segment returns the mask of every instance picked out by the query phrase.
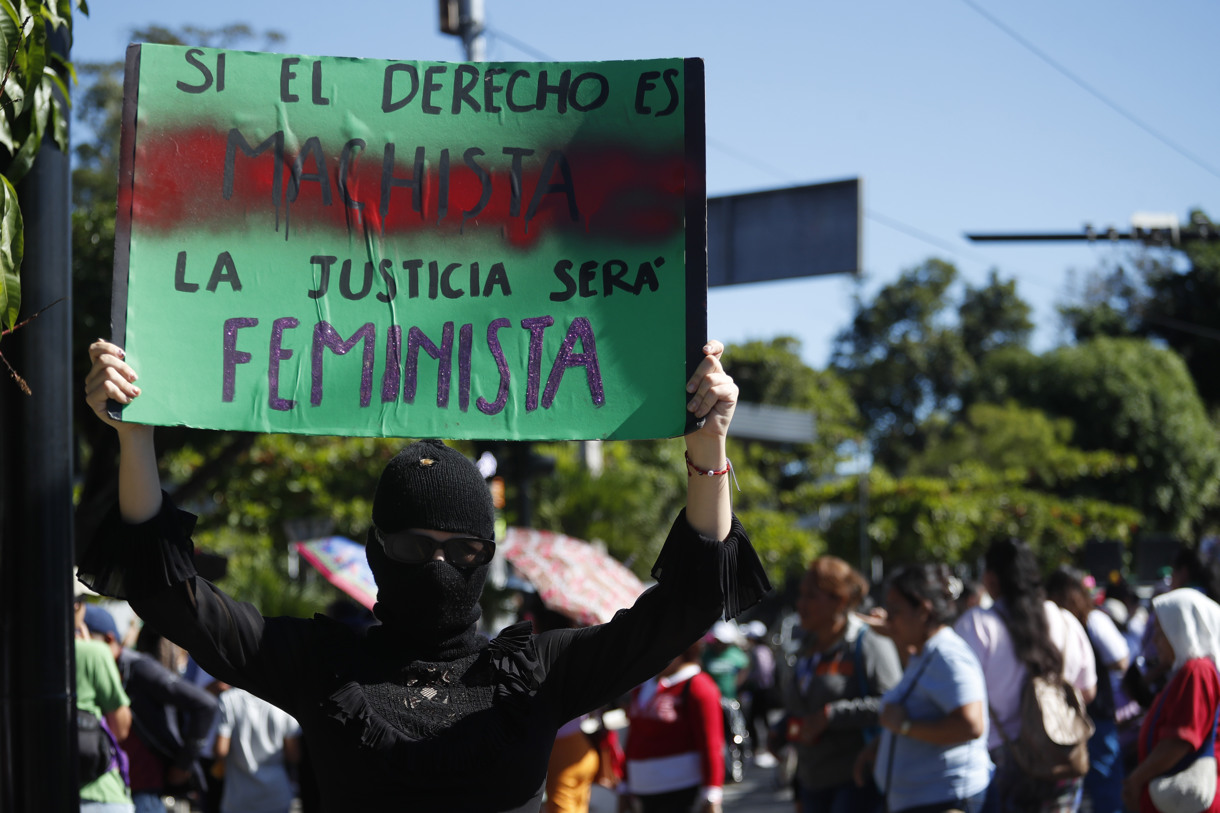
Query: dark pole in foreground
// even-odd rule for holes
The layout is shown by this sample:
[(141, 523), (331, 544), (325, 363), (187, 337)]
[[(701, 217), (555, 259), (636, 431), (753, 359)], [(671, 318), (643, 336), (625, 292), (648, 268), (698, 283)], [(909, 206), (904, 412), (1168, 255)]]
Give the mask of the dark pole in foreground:
[[(46, 309), (38, 318), (6, 337), (0, 349), (27, 382), (33, 394), (25, 396), (6, 375), (0, 385), (0, 657), (2, 704), (0, 708), (0, 810), (66, 812), (80, 809), (75, 767), (74, 654), (71, 627), (73, 524), (72, 487), (72, 354), (69, 190), (70, 160), (47, 137), (32, 168), (17, 188), (25, 225), (25, 257), (22, 265), (23, 315)], [(49, 32), (48, 48), (67, 55), (69, 45), (63, 31)]]

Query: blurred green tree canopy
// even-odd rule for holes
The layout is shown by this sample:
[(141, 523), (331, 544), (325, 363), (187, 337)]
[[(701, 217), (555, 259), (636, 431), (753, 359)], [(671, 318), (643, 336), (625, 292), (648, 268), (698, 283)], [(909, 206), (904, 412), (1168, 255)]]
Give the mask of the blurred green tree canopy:
[[(1065, 325), (1079, 343), (1101, 336), (1143, 338), (1162, 341), (1184, 360), (1201, 398), (1212, 412), (1220, 410), (1220, 378), (1215, 375), (1215, 357), (1220, 348), (1220, 241), (1213, 239), (1186, 242), (1179, 247), (1139, 247), (1126, 253), (1123, 258), (1087, 275), (1079, 292), (1058, 308)], [(1203, 211), (1193, 209), (1187, 217), (1192, 227), (1214, 236), (1218, 228)]]

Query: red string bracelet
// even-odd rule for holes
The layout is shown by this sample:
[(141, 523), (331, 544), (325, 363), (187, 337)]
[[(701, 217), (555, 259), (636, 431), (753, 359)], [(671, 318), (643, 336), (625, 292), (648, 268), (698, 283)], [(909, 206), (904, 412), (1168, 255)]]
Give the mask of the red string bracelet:
[(731, 461), (726, 457), (726, 464), (723, 469), (715, 470), (708, 470), (702, 469), (694, 465), (689, 456), (689, 452), (685, 452), (685, 460), (688, 471), (688, 476), (700, 475), (707, 476), (722, 476), (729, 473), (732, 469)]

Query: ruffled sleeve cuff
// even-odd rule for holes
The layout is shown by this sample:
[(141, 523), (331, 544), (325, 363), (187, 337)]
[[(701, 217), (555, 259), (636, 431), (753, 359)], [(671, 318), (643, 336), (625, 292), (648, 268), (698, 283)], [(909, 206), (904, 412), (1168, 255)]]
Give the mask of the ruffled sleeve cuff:
[(78, 563), (78, 577), (80, 581), (100, 594), (122, 599), (138, 599), (154, 595), (165, 589), (197, 575), (193, 557), (192, 533), (196, 522), (195, 516), (176, 507), (163, 491), (160, 512), (148, 521), (135, 525), (123, 522), (116, 504), (108, 513)]
[(731, 619), (758, 602), (772, 587), (742, 524), (734, 514), (729, 535), (723, 542), (703, 536), (692, 529), (683, 510), (676, 520), (651, 572), (652, 577), (660, 583), (677, 586), (681, 589), (704, 590), (711, 584), (719, 584), (726, 619)]

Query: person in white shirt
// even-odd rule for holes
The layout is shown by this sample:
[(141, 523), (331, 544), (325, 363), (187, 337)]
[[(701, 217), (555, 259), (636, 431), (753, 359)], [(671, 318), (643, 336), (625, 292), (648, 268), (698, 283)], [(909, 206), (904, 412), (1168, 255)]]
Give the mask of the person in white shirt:
[(1096, 695), (1097, 675), (1094, 653), (1083, 626), (1069, 613), (1046, 599), (1036, 559), (1028, 545), (1017, 539), (1003, 539), (990, 544), (985, 557), (984, 586), (995, 601), (991, 609), (972, 608), (956, 622), (954, 629), (974, 651), (982, 666), (993, 723), (988, 744), (996, 770), (984, 811), (1015, 810), (1052, 811), (1075, 810), (1079, 807), (1083, 782), (1081, 778), (1060, 781), (1053, 787), (1044, 787), (1024, 779), (1011, 759), (1006, 759), (1003, 735), (1015, 740), (1020, 730), (1019, 708), (1022, 688), (1030, 672), (1040, 675), (1061, 674), (1066, 682), (1077, 689), (1086, 704)]
[(221, 801), (221, 813), (288, 813), (295, 794), (288, 767), (299, 760), (300, 728), (296, 720), (285, 712), (242, 689), (232, 688), (220, 694), (220, 718), (214, 750), (216, 757), (225, 761), (224, 784)]

